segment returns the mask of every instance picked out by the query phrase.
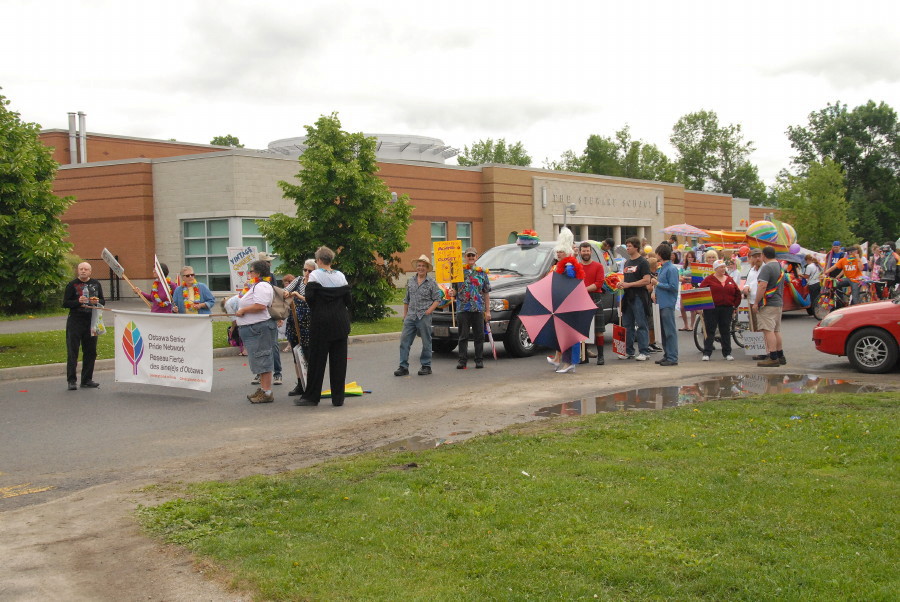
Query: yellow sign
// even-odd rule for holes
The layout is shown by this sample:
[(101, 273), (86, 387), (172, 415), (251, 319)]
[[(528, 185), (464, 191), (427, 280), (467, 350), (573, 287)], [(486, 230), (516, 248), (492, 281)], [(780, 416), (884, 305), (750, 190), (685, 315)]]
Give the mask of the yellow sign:
[(433, 243), (433, 252), (435, 264), (434, 268), (437, 282), (441, 283), (463, 282), (463, 273), (464, 267), (462, 255), (462, 244), (460, 240), (454, 240), (452, 241), (439, 241)]

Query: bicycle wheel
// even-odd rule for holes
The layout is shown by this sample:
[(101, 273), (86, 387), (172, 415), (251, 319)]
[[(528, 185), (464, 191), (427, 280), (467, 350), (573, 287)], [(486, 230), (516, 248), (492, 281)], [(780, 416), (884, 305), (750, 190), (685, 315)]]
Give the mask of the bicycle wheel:
[(870, 302), (872, 300), (870, 288), (867, 286), (863, 286), (865, 287), (860, 287), (859, 298), (859, 304)]
[(745, 347), (743, 335), (750, 330), (749, 323), (739, 321), (736, 314), (735, 315), (732, 320), (731, 327), (731, 332), (733, 341), (738, 347), (743, 348)]
[(693, 333), (693, 339), (696, 347), (700, 352), (704, 352), (705, 329), (705, 325), (702, 313), (698, 318), (694, 326)]
[(822, 320), (833, 310), (833, 300), (830, 292), (826, 293), (824, 292), (817, 298), (814, 310), (814, 314), (817, 320)]

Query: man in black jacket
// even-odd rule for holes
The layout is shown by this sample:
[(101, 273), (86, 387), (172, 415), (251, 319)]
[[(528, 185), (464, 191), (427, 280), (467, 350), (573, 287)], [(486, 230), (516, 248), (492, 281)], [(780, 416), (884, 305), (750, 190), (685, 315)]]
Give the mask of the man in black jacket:
[(67, 371), (68, 390), (76, 390), (76, 370), (80, 347), (82, 353), (81, 388), (98, 388), (100, 384), (92, 380), (97, 351), (97, 336), (92, 331), (92, 310), (90, 306), (101, 306), (105, 303), (101, 283), (92, 277), (92, 266), (84, 261), (77, 266), (78, 277), (69, 282), (65, 289), (62, 306), (70, 309), (66, 325)]

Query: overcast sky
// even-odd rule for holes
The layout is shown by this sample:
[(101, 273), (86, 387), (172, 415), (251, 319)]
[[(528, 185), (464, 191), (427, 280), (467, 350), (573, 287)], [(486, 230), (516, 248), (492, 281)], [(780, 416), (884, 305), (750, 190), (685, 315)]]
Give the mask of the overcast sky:
[(751, 158), (768, 184), (793, 154), (784, 132), (788, 126), (806, 124), (808, 114), (838, 100), (853, 107), (872, 99), (900, 109), (900, 4), (897, 0), (815, 1), (601, 1), (431, 2), (165, 0), (151, 2), (66, 0), (0, 0), (4, 24), (0, 42), (0, 91), (25, 120), (49, 128), (67, 128), (67, 111), (85, 111), (90, 132), (205, 143), (217, 135), (234, 134), (249, 148), (265, 148), (271, 140), (299, 135), (321, 115), (338, 111), (344, 130), (432, 136), (460, 149), (483, 137), (523, 142), (536, 167), (570, 149), (580, 154), (590, 133), (609, 136), (628, 123), (635, 138), (658, 145), (673, 159), (669, 138), (673, 124), (685, 113), (706, 109), (715, 111), (723, 124), (738, 123), (757, 149)]

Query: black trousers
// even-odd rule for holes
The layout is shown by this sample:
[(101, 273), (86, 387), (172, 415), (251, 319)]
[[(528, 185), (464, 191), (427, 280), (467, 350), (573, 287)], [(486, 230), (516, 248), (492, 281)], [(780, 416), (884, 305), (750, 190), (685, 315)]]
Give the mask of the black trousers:
[(77, 374), (76, 370), (80, 348), (82, 354), (82, 360), (81, 383), (92, 381), (97, 351), (97, 337), (90, 334), (91, 324), (90, 319), (76, 319), (70, 316), (67, 320), (66, 329), (67, 364), (67, 381), (74, 384), (77, 380)]
[(344, 398), (348, 348), (348, 337), (323, 341), (312, 335), (309, 348), (307, 385), (303, 397), (316, 402), (320, 400), (326, 365), (326, 360), (329, 367), (329, 375), (331, 387), (332, 405), (343, 405)]
[(716, 329), (718, 329), (721, 340), (723, 357), (730, 355), (732, 351), (731, 330), (731, 324), (734, 308), (731, 306), (715, 306), (715, 309), (707, 309), (703, 310), (703, 315), (705, 330), (704, 350), (702, 354), (709, 356), (712, 354)]
[(464, 362), (468, 360), (468, 341), (470, 330), (472, 330), (475, 356), (476, 361), (483, 361), (484, 333), (484, 314), (479, 311), (474, 312), (458, 312), (457, 317), (459, 325), (459, 336), (458, 359)]

